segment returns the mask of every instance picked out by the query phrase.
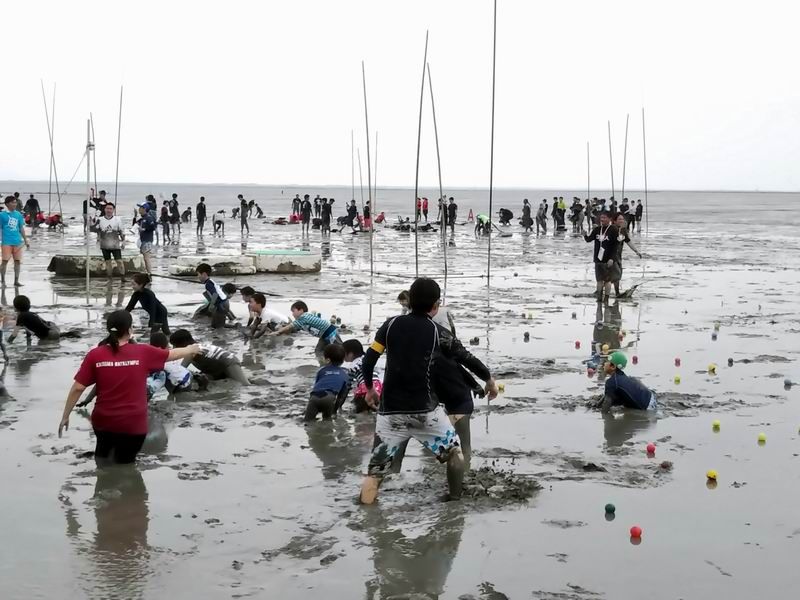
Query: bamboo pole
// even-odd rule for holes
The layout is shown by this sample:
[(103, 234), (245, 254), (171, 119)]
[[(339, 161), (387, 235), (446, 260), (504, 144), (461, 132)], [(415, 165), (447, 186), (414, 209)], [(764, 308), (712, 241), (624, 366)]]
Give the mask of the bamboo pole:
[[(494, 145), (495, 113), (496, 62), (497, 21), (497, 0), (494, 0), (493, 33), (492, 79), (491, 127), (490, 150), (489, 196), (489, 218), (491, 223), (493, 216), (493, 179)], [(491, 267), (491, 244), (492, 236), (490, 231), (488, 242), (487, 263), (487, 287), (490, 287)]]
[(123, 88), (121, 85), (120, 91), (120, 95), (118, 117), (118, 135), (116, 155), (115, 180), (114, 193), (115, 214), (116, 212), (116, 208), (118, 201), (117, 197), (118, 191), (118, 180), (119, 168), (120, 148), (121, 134), (122, 112), (123, 92)]
[(642, 122), (643, 144), (644, 174), (645, 211), (645, 223), (646, 233), (649, 233), (649, 222), (648, 193), (647, 168), (646, 149), (645, 120), (645, 110), (642, 106)]
[(419, 214), (417, 208), (417, 204), (419, 193), (419, 168), (420, 156), (421, 132), (425, 77), (427, 61), (428, 39), (428, 31), (426, 31), (425, 48), (423, 61), (421, 86), (419, 108), (418, 131), (416, 163), (415, 186), (413, 208), (414, 220), (415, 226), (414, 230), (415, 256), (415, 276), (419, 278), (419, 257), (418, 228)]
[[(58, 179), (56, 163), (54, 157), (54, 148), (53, 144), (54, 134), (54, 122), (52, 127), (47, 105), (43, 83), (40, 79), (43, 101), (45, 110), (50, 148), (51, 160), (56, 187), (56, 191), (59, 205), (59, 212), (63, 215), (61, 204), (61, 196)], [(55, 114), (55, 84), (54, 86), (53, 121)]]
[(368, 181), (368, 192), (370, 211), (369, 236), (370, 266), (370, 276), (372, 280), (374, 270), (373, 251), (373, 231), (372, 222), (374, 218), (372, 200), (372, 178), (369, 131), (367, 99), (365, 71), (365, 64), (362, 60), (362, 79), (364, 99), (366, 138), (367, 159)]
[[(429, 63), (427, 66), (427, 73), (430, 93), (436, 148), (438, 177), (440, 194), (440, 198), (444, 197), (443, 190), (441, 163), (437, 121), (436, 117), (434, 96)], [(446, 227), (444, 224), (444, 218), (440, 224), (442, 235), (442, 241), (444, 264), (444, 287), (445, 293), (448, 274), (447, 249), (447, 238)]]
[(626, 119), (625, 138), (623, 160), (623, 173), (621, 193), (620, 204), (624, 201), (625, 193), (626, 170), (627, 150), (628, 131), (629, 119), (629, 114), (627, 114)]
[(609, 153), (610, 164), (611, 176), (612, 192), (611, 196), (614, 198), (615, 192), (614, 177), (613, 162), (613, 157), (611, 139), (611, 134), (610, 119), (608, 122), (608, 131)]

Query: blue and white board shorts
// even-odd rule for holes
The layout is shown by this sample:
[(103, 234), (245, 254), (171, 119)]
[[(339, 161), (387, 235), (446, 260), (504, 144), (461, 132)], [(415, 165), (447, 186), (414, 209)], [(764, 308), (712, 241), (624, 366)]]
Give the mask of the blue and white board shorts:
[(650, 410), (654, 411), (658, 409), (658, 404), (656, 394), (651, 392), (651, 398), (646, 410)]
[(460, 447), (460, 440), (442, 406), (438, 406), (435, 410), (426, 413), (408, 414), (377, 414), (373, 448), (368, 467), (368, 474), (374, 476), (382, 476), (389, 472), (394, 458), (402, 446), (412, 438), (417, 440), (441, 462), (447, 462), (452, 451)]

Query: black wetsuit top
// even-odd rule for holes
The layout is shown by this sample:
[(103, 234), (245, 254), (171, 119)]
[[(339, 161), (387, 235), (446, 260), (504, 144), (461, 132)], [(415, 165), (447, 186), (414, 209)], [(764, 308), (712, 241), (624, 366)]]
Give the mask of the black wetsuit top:
[(332, 203), (323, 203), (321, 206), (321, 215), (322, 221), (329, 224), (331, 220), (332, 210)]
[(428, 315), (413, 312), (406, 315), (394, 317), (386, 321), (376, 333), (375, 341), (368, 350), (364, 359), (362, 368), (365, 385), (370, 389), (372, 385), (374, 368), (381, 354), (385, 351), (387, 355), (384, 382), (378, 413), (383, 414), (416, 414), (430, 412), (437, 407), (438, 401), (432, 390), (432, 364), (439, 347), (439, 336), (437, 327)]
[(300, 211), (303, 217), (303, 221), (309, 221), (313, 210), (311, 202), (308, 200), (304, 200), (301, 204)]
[(454, 223), (456, 218), (457, 212), (457, 206), (454, 202), (453, 204), (447, 204), (447, 220), (448, 224)]
[(16, 322), (17, 326), (23, 327), (38, 338), (43, 339), (47, 338), (50, 331), (50, 325), (36, 314), (28, 311), (29, 312), (22, 312), (17, 315)]
[(138, 302), (149, 315), (151, 323), (165, 323), (167, 318), (167, 311), (163, 304), (159, 301), (151, 289), (146, 287), (138, 291), (133, 292), (125, 310), (131, 312), (135, 307)]
[(639, 204), (636, 207), (635, 212), (635, 216), (639, 219), (642, 217), (643, 213), (643, 205)]
[[(584, 236), (586, 242), (594, 242), (593, 259), (595, 263), (604, 263), (617, 257), (617, 247), (620, 242), (619, 237), (619, 231), (617, 227), (613, 225), (602, 227), (597, 225), (588, 235)], [(601, 231), (604, 235), (604, 239), (600, 241)], [(599, 251), (603, 249), (602, 253)]]
[(491, 373), (483, 363), (469, 352), (453, 334), (441, 325), (437, 325), (439, 338), (439, 348), (434, 361), (434, 390), (438, 398), (444, 405), (449, 414), (471, 414), (474, 409), (472, 397), (472, 392), (482, 389), (465, 367), (484, 381), (491, 379)]

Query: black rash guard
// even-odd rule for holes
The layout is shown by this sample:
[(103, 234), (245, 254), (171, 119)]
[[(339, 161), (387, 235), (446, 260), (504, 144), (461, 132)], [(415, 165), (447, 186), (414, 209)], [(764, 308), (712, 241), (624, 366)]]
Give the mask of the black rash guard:
[(595, 263), (605, 263), (610, 260), (615, 260), (617, 256), (617, 247), (620, 242), (619, 237), (619, 229), (615, 226), (610, 224), (606, 226), (596, 226), (588, 235), (584, 236), (586, 243), (594, 242), (594, 247), (593, 258)]
[(472, 372), (485, 382), (492, 378), (488, 368), (465, 348), (457, 338), (441, 325), (437, 325), (439, 337), (439, 351), (436, 355), (434, 362), (434, 390), (438, 398), (444, 405), (449, 414), (471, 414), (474, 409), (472, 398), (472, 393), (481, 389), (477, 382), (465, 368)]
[(380, 404), (378, 410), (379, 414), (416, 414), (430, 412), (437, 407), (438, 401), (432, 390), (432, 364), (439, 347), (439, 336), (437, 327), (426, 313), (413, 312), (406, 315), (394, 317), (386, 321), (376, 333), (375, 341), (368, 350), (363, 362), (363, 372), (364, 382), (368, 389), (372, 388), (374, 368), (381, 354), (385, 351), (387, 355), (386, 367)]
[(136, 291), (132, 294), (127, 306), (124, 309), (130, 313), (135, 307), (138, 302), (141, 306), (150, 316), (151, 323), (165, 323), (167, 318), (167, 311), (163, 304), (159, 301), (151, 289), (144, 287), (140, 291)]

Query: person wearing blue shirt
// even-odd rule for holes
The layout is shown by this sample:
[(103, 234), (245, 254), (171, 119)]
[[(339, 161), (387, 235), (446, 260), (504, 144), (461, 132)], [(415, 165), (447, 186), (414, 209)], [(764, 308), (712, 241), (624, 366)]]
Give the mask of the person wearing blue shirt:
[(342, 341), (338, 333), (338, 328), (334, 325), (319, 316), (309, 313), (307, 304), (302, 301), (297, 301), (291, 305), (291, 313), (295, 321), (275, 331), (272, 335), (282, 335), (301, 331), (305, 331), (320, 339), (315, 348), (315, 355), (322, 365), (323, 362), (324, 350), (328, 345), (333, 344), (341, 345)]
[(317, 415), (321, 413), (323, 419), (330, 419), (335, 415), (349, 394), (350, 384), (350, 378), (348, 370), (342, 367), (345, 355), (344, 346), (337, 344), (330, 344), (325, 349), (323, 353), (326, 364), (317, 373), (314, 386), (310, 394), (303, 421), (307, 422), (316, 420)]
[(605, 395), (600, 407), (603, 413), (609, 412), (613, 406), (622, 406), (626, 408), (638, 410), (657, 410), (657, 402), (655, 394), (637, 379), (628, 376), (622, 371), (627, 365), (627, 357), (621, 352), (613, 352), (604, 364), (604, 371), (608, 377), (605, 384)]
[(0, 267), (0, 284), (5, 287), (5, 279), (8, 261), (13, 258), (14, 263), (15, 287), (22, 285), (19, 280), (23, 244), (29, 249), (29, 244), (24, 229), (24, 219), (21, 213), (16, 210), (17, 200), (15, 196), (7, 196), (5, 200), (6, 211), (0, 212), (0, 231), (2, 250), (2, 263)]
[(214, 329), (218, 329), (224, 327), (229, 311), (230, 306), (228, 298), (226, 294), (216, 282), (211, 279), (212, 269), (210, 265), (206, 263), (202, 263), (197, 266), (196, 271), (199, 280), (204, 286), (204, 297), (207, 302), (196, 311), (195, 315), (206, 313), (210, 314), (211, 318), (211, 324)]

